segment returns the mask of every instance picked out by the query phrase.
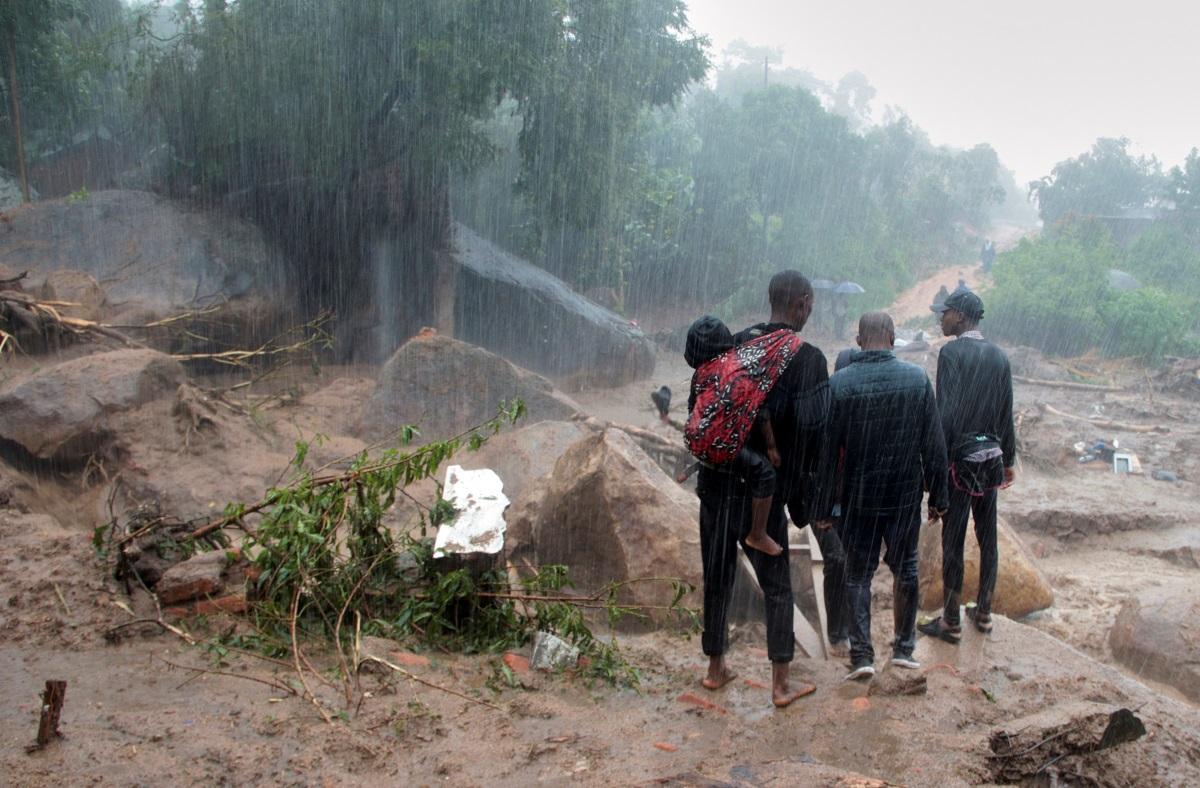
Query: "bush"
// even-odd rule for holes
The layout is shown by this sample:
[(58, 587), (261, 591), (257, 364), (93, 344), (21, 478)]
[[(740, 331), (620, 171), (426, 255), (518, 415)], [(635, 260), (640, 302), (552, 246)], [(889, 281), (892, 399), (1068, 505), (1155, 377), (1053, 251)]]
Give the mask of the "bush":
[(1122, 356), (1136, 356), (1158, 361), (1164, 354), (1178, 352), (1192, 320), (1188, 304), (1185, 298), (1154, 287), (1118, 293), (1103, 305), (1102, 311), (1107, 324), (1108, 337), (1102, 348), (1107, 352)]
[(1034, 346), (1052, 354), (1076, 355), (1099, 343), (1105, 333), (1100, 307), (1107, 296), (1107, 271), (1117, 266), (1111, 239), (1089, 227), (1074, 227), (1064, 232), (1034, 240), (1023, 239), (1017, 248), (1001, 256), (994, 268), (995, 284), (987, 300), (989, 333), (1016, 343)]
[[(1193, 327), (1200, 287), (1194, 281), (1200, 270), (1200, 255), (1174, 228), (1157, 225), (1126, 251), (1115, 244), (1106, 228), (1094, 220), (1066, 220), (1036, 240), (1023, 239), (1015, 249), (1000, 256), (995, 267), (995, 285), (987, 295), (989, 333), (999, 338), (1030, 345), (1055, 355), (1077, 355), (1095, 347), (1107, 354), (1157, 360), (1166, 354), (1184, 353), (1189, 349), (1188, 332)], [(1119, 291), (1109, 285), (1109, 273), (1113, 268), (1127, 271), (1148, 285), (1135, 290)]]

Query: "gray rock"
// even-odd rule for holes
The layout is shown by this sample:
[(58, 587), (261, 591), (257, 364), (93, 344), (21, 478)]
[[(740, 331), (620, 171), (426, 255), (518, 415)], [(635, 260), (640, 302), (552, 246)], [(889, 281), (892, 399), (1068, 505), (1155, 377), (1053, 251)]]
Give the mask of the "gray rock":
[(421, 431), (421, 442), (448, 438), (495, 417), (498, 404), (503, 400), (523, 399), (527, 409), (526, 424), (539, 421), (569, 419), (580, 407), (555, 389), (545, 378), (517, 367), (499, 356), (476, 346), (437, 334), (421, 334), (404, 344), (383, 367), (374, 392), (365, 405), (361, 430), (365, 436), (384, 437), (403, 425), (416, 425)]
[(543, 374), (557, 376), (582, 375), (595, 387), (618, 386), (650, 375), (654, 368), (653, 344), (647, 336), (627, 319), (571, 290), (564, 282), (529, 262), (508, 253), (461, 225), (456, 227), (454, 259), (458, 265), (454, 320), (456, 337), (486, 347), (527, 368)]
[(168, 356), (149, 349), (126, 349), (90, 355), (45, 368), (0, 390), (0, 438), (17, 444), (34, 456), (43, 459), (79, 459), (98, 450), (109, 435), (108, 418), (115, 413), (130, 410), (153, 400), (175, 393), (186, 377), (180, 364)]
[(147, 192), (113, 190), (92, 192), (83, 200), (60, 199), (40, 201), (10, 215), (10, 231), (0, 233), (0, 260), (13, 271), (29, 270), (43, 276), (56, 269), (81, 269), (99, 281), (110, 301), (136, 304), (160, 313), (261, 292), (285, 301), (288, 290), (283, 255), (267, 242), (261, 231), (249, 222), (211, 211), (200, 211)]
[(553, 671), (573, 668), (578, 664), (579, 650), (554, 634), (542, 631), (535, 634), (532, 656), (530, 661), (531, 667), (538, 670)]
[(1173, 472), (1161, 469), (1157, 469), (1152, 472), (1152, 478), (1155, 480), (1167, 482), (1174, 482), (1178, 481), (1178, 476)]
[(897, 696), (909, 696), (927, 694), (927, 678), (923, 672), (889, 667), (874, 678), (868, 689), (868, 695)]

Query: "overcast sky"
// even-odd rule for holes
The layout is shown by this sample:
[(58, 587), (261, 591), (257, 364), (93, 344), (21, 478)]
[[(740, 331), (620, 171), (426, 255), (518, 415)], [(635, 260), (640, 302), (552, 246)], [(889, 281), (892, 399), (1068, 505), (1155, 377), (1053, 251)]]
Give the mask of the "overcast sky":
[(1022, 182), (1046, 175), (1055, 163), (1085, 151), (1098, 136), (1128, 136), (1140, 153), (1155, 153), (1167, 168), (1181, 162), (1191, 148), (1200, 146), (1200, 3), (1193, 0), (1124, 2), (1109, 0), (1013, 0), (986, 2), (963, 0), (687, 0), (693, 27), (712, 38), (714, 58), (735, 38), (784, 49), (784, 65), (804, 68), (829, 82), (854, 69), (862, 71), (878, 92), (872, 106), (877, 120), (886, 104), (900, 107), (937, 142), (964, 148), (979, 142), (990, 143)]

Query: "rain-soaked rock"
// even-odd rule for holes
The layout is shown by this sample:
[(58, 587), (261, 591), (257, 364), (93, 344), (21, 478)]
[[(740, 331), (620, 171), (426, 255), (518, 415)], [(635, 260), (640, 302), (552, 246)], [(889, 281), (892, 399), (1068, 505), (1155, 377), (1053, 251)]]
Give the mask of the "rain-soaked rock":
[(584, 435), (585, 431), (576, 422), (554, 421), (543, 421), (511, 431), (504, 431), (492, 438), (477, 452), (461, 451), (455, 457), (455, 461), (465, 469), (470, 470), (488, 468), (494, 470), (503, 482), (505, 495), (515, 503), (520, 502), (524, 493), (531, 485), (551, 472), (559, 458)]
[(595, 387), (614, 387), (652, 374), (654, 367), (653, 345), (649, 338), (630, 321), (570, 289), (564, 282), (538, 267), (503, 250), (460, 225), (456, 227), (454, 258), (458, 265), (454, 318), (455, 336), (497, 352), (519, 365), (546, 375), (561, 376), (582, 375)]
[[(587, 435), (571, 447), (557, 462), (551, 475), (529, 489), (522, 504), (509, 510), (509, 533), (518, 561), (526, 559), (535, 565), (558, 564), (567, 566), (577, 591), (590, 594), (612, 582), (651, 577), (679, 578), (698, 589), (701, 584), (697, 499), (677, 484), (624, 432), (610, 429)], [(631, 583), (621, 591), (621, 602), (645, 605), (669, 605), (674, 595), (669, 583)], [(663, 611), (651, 611), (652, 621), (664, 622), (671, 616)], [(694, 594), (683, 599), (687, 605), (698, 604)]]
[(30, 270), (32, 280), (58, 269), (80, 270), (95, 278), (104, 289), (110, 301), (123, 303), (128, 309), (138, 305), (159, 314), (193, 306), (217, 303), (255, 292), (268, 293), (282, 302), (287, 291), (282, 254), (267, 242), (261, 231), (249, 222), (210, 211), (199, 211), (149, 192), (113, 190), (92, 192), (83, 200), (60, 199), (40, 201), (9, 213), (6, 232), (0, 232), (0, 257), (11, 270)]
[(1110, 632), (1109, 642), (1115, 657), (1139, 675), (1171, 685), (1195, 701), (1200, 701), (1200, 592), (1192, 584), (1171, 590), (1152, 589), (1126, 599)]
[(574, 668), (578, 664), (580, 654), (579, 649), (553, 634), (545, 631), (538, 631), (535, 635), (530, 663), (533, 668), (538, 670), (551, 671)]
[(170, 605), (216, 594), (223, 589), (222, 576), (229, 559), (223, 550), (198, 553), (190, 558), (172, 566), (165, 571), (155, 586), (155, 591), (161, 603)]
[(868, 695), (901, 696), (921, 695), (927, 693), (927, 678), (923, 672), (903, 669), (888, 668), (874, 678), (868, 689)]
[(39, 294), (42, 299), (63, 302), (69, 302), (72, 306), (61, 306), (57, 307), (60, 314), (94, 321), (100, 320), (106, 300), (105, 292), (92, 275), (82, 271), (70, 269), (58, 269), (48, 273), (41, 285)]
[[(1003, 518), (998, 518), (999, 569), (993, 604), (993, 612), (1015, 618), (1050, 607), (1054, 601), (1053, 589), (1016, 533)], [(920, 606), (928, 611), (943, 606), (941, 528), (940, 524), (922, 526), (920, 538)], [(973, 528), (969, 526), (965, 541), (965, 565), (962, 598), (964, 602), (971, 602), (977, 596), (979, 573), (979, 551)]]
[(446, 439), (495, 417), (500, 401), (520, 398), (526, 405), (527, 415), (523, 423), (570, 418), (580, 407), (555, 389), (545, 378), (515, 366), (500, 356), (470, 344), (433, 333), (423, 332), (403, 345), (382, 368), (375, 390), (365, 405), (361, 426), (363, 435), (383, 437), (404, 425), (416, 425), (421, 431), (421, 441)]
[(0, 438), (17, 444), (30, 454), (41, 459), (77, 459), (97, 450), (110, 432), (109, 417), (175, 393), (186, 377), (179, 363), (168, 356), (149, 349), (124, 349), (85, 356), (47, 367), (0, 390)]

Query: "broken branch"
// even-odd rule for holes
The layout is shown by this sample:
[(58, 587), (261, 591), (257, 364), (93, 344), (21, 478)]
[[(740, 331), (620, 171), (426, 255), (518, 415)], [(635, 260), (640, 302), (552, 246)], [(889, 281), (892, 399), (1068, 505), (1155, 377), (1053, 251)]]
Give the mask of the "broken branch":
[(1091, 418), (1070, 414), (1057, 409), (1050, 405), (1043, 403), (1040, 406), (1045, 413), (1072, 421), (1087, 423), (1101, 429), (1138, 433), (1154, 433), (1167, 434), (1171, 432), (1169, 428), (1159, 425), (1139, 425), (1104, 419)]
[(1120, 392), (1126, 390), (1122, 387), (1109, 385), (1082, 383), (1070, 381), (1056, 381), (1032, 378), (1018, 375), (1011, 375), (1014, 381), (1028, 384), (1070, 390), (1094, 391), (1103, 392)]
[(452, 689), (421, 678), (410, 672), (382, 658), (367, 654), (358, 659), (360, 664), (364, 662), (373, 662), (384, 666), (395, 672), (404, 676), (410, 680), (428, 687), (445, 692), (474, 704), (481, 705), (499, 711), (503, 710), (500, 706), (481, 699), (474, 698)]

